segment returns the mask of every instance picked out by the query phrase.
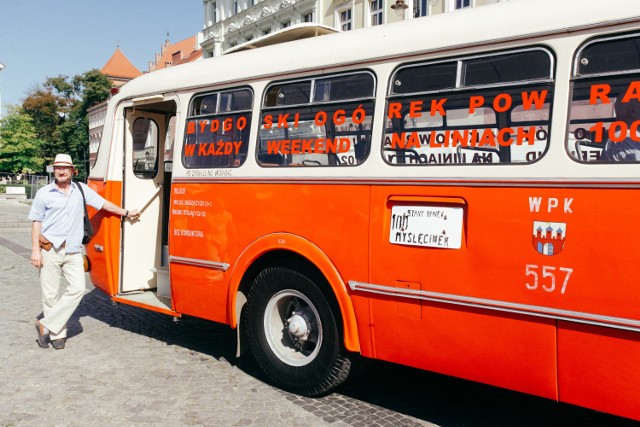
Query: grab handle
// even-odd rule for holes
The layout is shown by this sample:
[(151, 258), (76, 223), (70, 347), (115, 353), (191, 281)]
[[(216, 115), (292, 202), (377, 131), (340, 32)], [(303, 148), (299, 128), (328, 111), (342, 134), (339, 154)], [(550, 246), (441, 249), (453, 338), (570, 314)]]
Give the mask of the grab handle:
[(162, 189), (162, 184), (159, 184), (157, 188), (154, 191), (147, 199), (146, 203), (144, 203), (140, 209), (139, 209), (141, 213), (144, 211), (160, 192)]

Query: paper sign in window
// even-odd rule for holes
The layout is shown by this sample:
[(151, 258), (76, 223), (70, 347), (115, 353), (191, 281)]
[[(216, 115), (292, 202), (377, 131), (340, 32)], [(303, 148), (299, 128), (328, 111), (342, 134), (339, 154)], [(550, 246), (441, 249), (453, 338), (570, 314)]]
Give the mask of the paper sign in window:
[(389, 241), (392, 244), (450, 249), (457, 249), (461, 248), (463, 216), (463, 208), (459, 207), (425, 206), (392, 206)]

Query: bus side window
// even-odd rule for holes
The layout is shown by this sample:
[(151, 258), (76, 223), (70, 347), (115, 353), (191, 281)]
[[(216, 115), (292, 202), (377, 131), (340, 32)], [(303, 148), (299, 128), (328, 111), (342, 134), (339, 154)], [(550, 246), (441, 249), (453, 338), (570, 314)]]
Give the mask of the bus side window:
[(553, 77), (552, 54), (543, 48), (532, 48), (527, 50), (463, 58), (451, 61), (402, 65), (392, 77), (386, 108), (386, 122), (382, 154), (385, 161), (392, 165), (491, 164), (533, 163), (547, 151), (550, 120), (550, 109), (553, 92)]
[(581, 47), (576, 54), (574, 63), (572, 100), (568, 133), (566, 139), (566, 150), (573, 159), (580, 162), (593, 163), (640, 162), (640, 101), (637, 96), (640, 91), (640, 35), (635, 34), (591, 40)]
[(264, 98), (256, 157), (259, 164), (264, 167), (285, 166), (355, 166), (361, 164), (370, 152), (372, 120), (374, 108), (375, 80), (370, 72), (359, 72), (299, 81), (276, 83), (267, 88)]
[(187, 119), (182, 155), (183, 165), (187, 168), (232, 168), (242, 166), (247, 156), (249, 132), (251, 128), (253, 92), (247, 88), (240, 88), (195, 96), (191, 102), (190, 115)]
[(192, 115), (202, 115), (211, 114), (215, 113), (217, 104), (217, 94), (208, 95), (196, 98), (192, 104)]

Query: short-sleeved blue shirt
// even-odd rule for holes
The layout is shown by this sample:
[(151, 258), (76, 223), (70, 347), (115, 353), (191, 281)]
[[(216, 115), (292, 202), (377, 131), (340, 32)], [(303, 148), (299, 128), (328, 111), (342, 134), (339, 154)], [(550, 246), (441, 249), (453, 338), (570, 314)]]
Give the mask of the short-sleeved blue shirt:
[(78, 253), (82, 251), (82, 241), (84, 234), (84, 225), (83, 218), (84, 214), (83, 199), (77, 186), (82, 184), (87, 204), (99, 210), (104, 206), (105, 199), (84, 184), (72, 182), (70, 194), (66, 195), (58, 189), (54, 181), (38, 190), (34, 199), (28, 216), (29, 220), (42, 222), (41, 232), (57, 249), (65, 242), (65, 253)]

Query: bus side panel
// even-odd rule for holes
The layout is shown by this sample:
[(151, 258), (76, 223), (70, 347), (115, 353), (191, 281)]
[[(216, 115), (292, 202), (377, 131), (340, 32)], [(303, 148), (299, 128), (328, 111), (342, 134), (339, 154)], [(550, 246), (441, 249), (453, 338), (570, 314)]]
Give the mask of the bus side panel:
[[(119, 275), (120, 237), (120, 217), (111, 214), (103, 210), (97, 211), (88, 205), (88, 212), (95, 235), (85, 247), (87, 256), (91, 264), (90, 278), (93, 284), (111, 296), (118, 294)], [(120, 206), (122, 193), (122, 183), (118, 181), (110, 181), (106, 182), (95, 180), (89, 180), (88, 185), (104, 198)]]
[[(288, 233), (299, 236), (313, 243), (331, 259), (345, 282), (350, 277), (367, 278), (369, 186), (332, 185), (252, 184), (196, 183), (190, 184), (174, 184), (172, 191), (172, 210), (170, 222), (170, 255), (180, 257), (229, 264), (230, 268), (226, 271), (181, 265), (177, 263), (171, 263), (172, 294), (175, 310), (182, 313), (225, 323), (230, 322), (227, 304), (227, 295), (233, 265), (247, 247), (259, 237), (274, 233)], [(293, 250), (284, 239), (279, 249)]]
[(640, 421), (640, 370), (637, 365), (640, 360), (640, 343), (636, 332), (616, 330), (587, 325), (579, 325), (559, 321), (558, 328), (559, 358), (559, 388), (561, 401), (583, 406), (635, 419)]
[[(487, 311), (428, 302), (417, 302), (409, 303), (392, 299), (376, 299), (372, 301), (375, 349), (375, 358), (402, 364), (549, 398), (557, 400), (556, 379), (555, 320), (534, 321), (526, 316), (497, 314)], [(410, 317), (405, 307), (413, 304), (415, 316)]]
[[(371, 264), (371, 284), (389, 291), (406, 290), (402, 304), (415, 304), (413, 313), (395, 301), (371, 295), (375, 353), (378, 357), (548, 397), (555, 397), (556, 341), (553, 322), (540, 316), (573, 316), (579, 320), (617, 318), (629, 323), (638, 322), (637, 299), (638, 265), (634, 259), (636, 242), (640, 240), (640, 228), (623, 223), (624, 209), (640, 204), (640, 193), (636, 190), (610, 190), (578, 188), (534, 188), (434, 186), (386, 186), (372, 189)], [(425, 232), (439, 237), (431, 242), (447, 243), (453, 231), (463, 234), (459, 246), (426, 247), (415, 242), (420, 216), (443, 212), (451, 216), (445, 208), (462, 209), (462, 219), (446, 222), (436, 216), (428, 219), (442, 228)], [(530, 318), (512, 319), (507, 313), (513, 310), (531, 314)], [(447, 315), (427, 301), (447, 301)], [(403, 355), (392, 349), (409, 344), (412, 350)], [(483, 313), (462, 309), (461, 304), (478, 307)], [(434, 348), (447, 352), (447, 357), (432, 354)], [(408, 328), (416, 332), (413, 338), (404, 333)], [(477, 368), (466, 371), (462, 361)], [(407, 206), (414, 217), (404, 218)]]
[[(610, 322), (612, 327), (624, 326), (637, 327), (639, 321), (637, 282), (640, 278), (640, 265), (637, 261), (637, 243), (640, 239), (640, 231), (628, 209), (640, 205), (640, 191), (633, 189), (572, 188), (568, 188), (408, 187), (379, 187), (373, 189), (373, 207), (372, 230), (372, 283), (393, 287), (400, 281), (421, 284), (423, 291), (475, 299), (476, 305), (493, 304), (499, 309), (522, 309), (535, 315), (569, 316), (580, 320)], [(459, 248), (431, 247), (391, 242), (401, 230), (391, 230), (390, 223), (394, 207), (399, 205), (436, 208), (449, 205), (462, 207), (462, 241)], [(413, 231), (410, 219), (408, 231)]]
[(371, 315), (371, 300), (356, 293), (357, 294), (352, 294), (352, 301), (358, 328), (358, 334), (360, 342), (360, 354), (366, 357), (373, 358), (374, 356), (374, 349), (373, 336), (374, 324)]
[[(515, 194), (509, 195), (510, 189), (492, 189), (424, 186), (418, 187), (374, 187), (372, 194), (371, 247), (371, 284), (392, 292), (405, 293), (404, 297), (381, 297), (371, 294), (374, 352), (374, 357), (551, 398), (557, 398), (556, 377), (556, 340), (555, 321), (484, 309), (479, 302), (484, 299), (508, 301), (528, 296), (524, 283), (525, 260), (529, 256), (542, 257), (531, 248), (531, 225), (522, 220), (523, 212), (516, 213)], [(439, 224), (430, 230), (421, 230), (415, 225), (421, 221), (428, 225)], [(538, 304), (543, 304), (544, 295), (537, 295)], [(513, 239), (517, 232), (522, 233), (521, 241)], [(433, 246), (420, 246), (425, 239)], [(446, 299), (455, 303), (445, 305)]]
[[(505, 273), (517, 273), (507, 260), (515, 256), (513, 245), (499, 239), (500, 229), (510, 236), (504, 225), (504, 218), (513, 218), (500, 203), (492, 205), (478, 189), (431, 187), (380, 187), (372, 189), (371, 256), (371, 280), (373, 284), (400, 291), (411, 291), (412, 295), (404, 297), (372, 297), (373, 336), (375, 357), (416, 367), (550, 398), (557, 398), (556, 377), (556, 339), (555, 320), (530, 319), (525, 316), (470, 307), (458, 304), (447, 304), (421, 299), (435, 294), (490, 298), (501, 294), (500, 300), (511, 293), (501, 278)], [(462, 221), (457, 225), (461, 234), (459, 248), (450, 248), (444, 244), (455, 246), (454, 242), (439, 237), (431, 243), (445, 245), (441, 247), (427, 247), (390, 243), (397, 233), (415, 232), (410, 221), (392, 224), (396, 206), (415, 207), (413, 216), (429, 215), (422, 208), (437, 212), (439, 207), (463, 209)], [(451, 230), (438, 230), (432, 232), (453, 239)], [(484, 212), (485, 203), (491, 207)], [(437, 216), (428, 221), (437, 221)]]
[(175, 310), (180, 313), (186, 314), (222, 323), (228, 323), (229, 315), (226, 304), (228, 288), (227, 283), (227, 274), (219, 270), (213, 270), (209, 268), (177, 264), (173, 263), (170, 272), (171, 277), (172, 295)]

